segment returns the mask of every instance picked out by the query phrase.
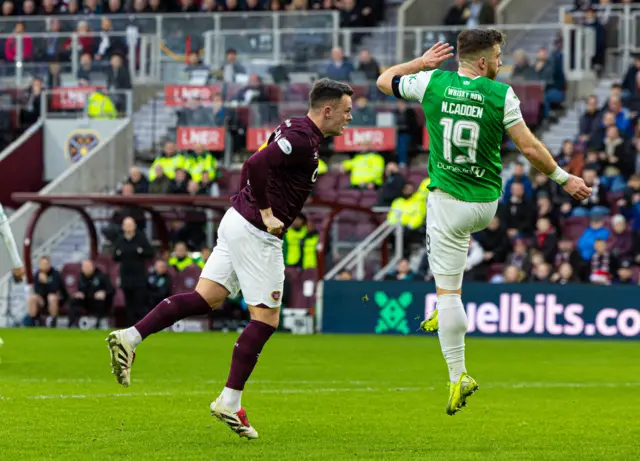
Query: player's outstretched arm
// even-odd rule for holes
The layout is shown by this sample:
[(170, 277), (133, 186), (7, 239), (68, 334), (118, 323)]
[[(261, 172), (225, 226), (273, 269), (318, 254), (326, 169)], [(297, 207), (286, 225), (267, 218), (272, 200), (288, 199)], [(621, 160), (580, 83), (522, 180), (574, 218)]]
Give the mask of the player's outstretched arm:
[(0, 205), (0, 233), (11, 258), (13, 269), (14, 278), (16, 281), (20, 281), (24, 275), (23, 265), (15, 240), (10, 227), (8, 218), (4, 212), (3, 208)]
[(578, 200), (585, 200), (591, 193), (591, 188), (587, 187), (582, 179), (576, 176), (571, 175), (558, 166), (552, 155), (542, 143), (530, 130), (523, 120), (506, 129), (508, 134), (518, 148), (530, 163), (535, 168), (563, 187), (565, 191)]
[[(378, 88), (384, 93), (388, 95), (400, 96), (394, 92), (394, 77), (396, 80), (400, 77), (417, 73), (421, 71), (437, 69), (442, 63), (453, 56), (453, 47), (447, 43), (438, 42), (434, 46), (424, 53), (424, 55), (409, 62), (393, 66), (384, 71), (379, 77), (377, 81)], [(400, 82), (396, 82), (396, 87)]]

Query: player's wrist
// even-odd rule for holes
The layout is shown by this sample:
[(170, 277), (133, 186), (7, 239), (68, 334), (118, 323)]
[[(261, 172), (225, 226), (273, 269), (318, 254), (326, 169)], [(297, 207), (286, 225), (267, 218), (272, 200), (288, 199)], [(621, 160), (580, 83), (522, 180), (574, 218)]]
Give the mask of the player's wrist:
[(557, 166), (555, 170), (549, 175), (548, 176), (549, 178), (561, 186), (563, 186), (568, 182), (569, 178), (569, 174), (559, 166)]

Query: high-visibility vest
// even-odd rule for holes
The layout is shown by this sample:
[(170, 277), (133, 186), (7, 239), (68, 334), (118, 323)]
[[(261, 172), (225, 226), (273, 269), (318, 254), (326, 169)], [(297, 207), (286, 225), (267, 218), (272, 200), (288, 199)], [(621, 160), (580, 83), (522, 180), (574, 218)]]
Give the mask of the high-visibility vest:
[(400, 197), (396, 199), (392, 202), (391, 209), (387, 216), (387, 221), (391, 224), (396, 224), (399, 220), (402, 226), (412, 229), (417, 229), (425, 224), (426, 210), (426, 203), (421, 193), (415, 193), (408, 198)]
[(306, 226), (303, 226), (299, 229), (295, 229), (291, 226), (284, 235), (283, 247), (285, 263), (286, 266), (295, 266), (301, 263), (300, 262), (302, 257), (302, 242), (307, 234), (307, 230)]
[(407, 200), (403, 197), (399, 197), (394, 199), (391, 205), (391, 208), (387, 216), (387, 222), (391, 224), (396, 224), (402, 217), (404, 210), (404, 202)]
[(383, 184), (384, 178), (384, 171), (385, 167), (384, 158), (379, 154), (372, 152), (363, 154), (356, 154), (352, 159), (344, 161), (343, 165), (347, 171), (351, 171), (351, 185), (355, 186), (359, 186), (371, 183), (379, 186)]
[(305, 237), (302, 242), (302, 269), (312, 269), (317, 268), (318, 263), (317, 256), (317, 249), (320, 239), (320, 235), (316, 232), (312, 232)]
[(328, 172), (328, 167), (325, 161), (319, 158), (318, 173), (320, 175), (324, 174)]
[(426, 177), (420, 184), (418, 188), (418, 192), (422, 193), (426, 200), (427, 197), (428, 199), (429, 191), (428, 187), (430, 183), (431, 182), (430, 177)]
[(186, 168), (190, 174), (192, 179), (197, 182), (201, 181), (204, 172), (209, 172), (209, 176), (211, 180), (215, 180), (217, 171), (217, 159), (209, 152), (205, 152), (201, 155), (189, 157), (186, 162)]
[(176, 153), (172, 156), (163, 155), (156, 158), (149, 169), (149, 177), (150, 181), (154, 181), (157, 176), (155, 170), (156, 166), (160, 165), (164, 171), (164, 175), (171, 179), (175, 178), (176, 169), (186, 169), (186, 157), (181, 153)]
[(97, 92), (93, 92), (87, 100), (87, 113), (90, 118), (103, 119), (113, 119), (117, 118), (117, 110), (111, 99), (107, 95)]
[(173, 267), (179, 272), (184, 270), (188, 267), (194, 264), (194, 262), (192, 258), (188, 256), (182, 259), (180, 259), (175, 256), (174, 256), (169, 259), (168, 264)]

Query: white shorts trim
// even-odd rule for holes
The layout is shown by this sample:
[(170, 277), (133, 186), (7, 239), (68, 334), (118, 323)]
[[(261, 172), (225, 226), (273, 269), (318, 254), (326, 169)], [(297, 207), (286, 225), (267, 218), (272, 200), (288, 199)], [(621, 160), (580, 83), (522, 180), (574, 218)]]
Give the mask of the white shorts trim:
[(264, 305), (273, 309), (281, 306), (284, 283), (284, 261), (282, 245), (282, 241), (276, 237), (256, 228), (234, 209), (230, 208), (223, 217), (219, 226), (217, 242), (202, 272), (201, 277), (218, 283), (228, 289), (230, 298), (236, 297), (240, 290), (247, 304), (255, 306)]
[(461, 201), (441, 190), (434, 190), (429, 195), (427, 203), (427, 229), (426, 242), (430, 268), (433, 274), (452, 275), (462, 274), (465, 272), (471, 234), (486, 228), (495, 215), (498, 207), (498, 200), (486, 203)]

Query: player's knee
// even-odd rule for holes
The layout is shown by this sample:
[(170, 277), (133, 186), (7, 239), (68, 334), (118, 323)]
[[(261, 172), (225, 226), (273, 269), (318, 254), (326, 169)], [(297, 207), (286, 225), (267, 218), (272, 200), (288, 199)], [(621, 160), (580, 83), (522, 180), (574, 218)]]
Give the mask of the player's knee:
[(461, 292), (463, 276), (463, 272), (457, 274), (433, 274), (435, 280), (437, 293), (438, 295), (445, 294), (460, 294)]
[(216, 309), (220, 307), (229, 294), (228, 290), (219, 284), (210, 280), (201, 278), (198, 282), (195, 290), (208, 304), (212, 309)]
[(255, 320), (269, 325), (277, 329), (279, 325), (280, 313), (280, 308), (271, 308), (259, 306), (255, 306), (249, 305), (249, 308), (252, 320)]

